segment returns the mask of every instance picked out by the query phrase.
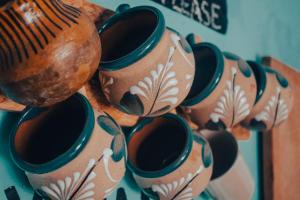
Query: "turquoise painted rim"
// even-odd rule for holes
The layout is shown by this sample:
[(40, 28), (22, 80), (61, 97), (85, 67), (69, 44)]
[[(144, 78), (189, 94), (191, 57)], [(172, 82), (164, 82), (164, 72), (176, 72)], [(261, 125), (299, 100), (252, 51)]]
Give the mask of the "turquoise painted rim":
[[(267, 80), (266, 72), (263, 66), (260, 64), (256, 62), (252, 61), (247, 61), (247, 62), (252, 70), (254, 74), (255, 75), (254, 71), (256, 71), (259, 75), (259, 79), (255, 76), (255, 79), (257, 83), (257, 93), (256, 97), (255, 104), (259, 101), (263, 94), (266, 88)], [(253, 69), (256, 68), (256, 70)]]
[[(134, 166), (132, 162), (128, 158), (127, 165), (128, 169), (135, 174), (142, 177), (147, 178), (158, 178), (166, 175), (174, 171), (180, 167), (186, 160), (190, 154), (191, 150), (192, 150), (193, 140), (192, 134), (193, 134), (191, 129), (187, 123), (184, 119), (174, 114), (168, 113), (157, 118), (161, 118), (174, 120), (181, 124), (185, 130), (186, 136), (187, 136), (187, 140), (185, 146), (185, 147), (182, 152), (178, 159), (177, 159), (172, 163), (163, 169), (155, 171), (148, 171), (142, 170)], [(153, 121), (150, 119), (146, 118), (141, 121), (132, 129), (127, 138), (127, 144), (129, 144), (129, 142), (134, 135), (138, 133), (135, 133), (140, 130), (147, 124), (151, 123)]]
[[(153, 13), (157, 19), (157, 23), (156, 27), (153, 32), (145, 42), (137, 48), (128, 54), (115, 60), (109, 61), (100, 61), (100, 70), (109, 71), (113, 71), (128, 67), (128, 66), (142, 58), (155, 48), (161, 39), (166, 29), (165, 20), (163, 15), (161, 11), (154, 7), (148, 6), (137, 6), (137, 7), (126, 9), (121, 11), (113, 16), (105, 22), (99, 31), (100, 37), (101, 39), (101, 34), (123, 18), (134, 14), (141, 11), (149, 11)], [(119, 6), (120, 8), (123, 4)]]
[[(218, 47), (213, 44), (205, 42), (197, 44), (191, 44), (194, 54), (196, 54), (199, 49), (204, 48), (209, 48), (215, 53), (217, 61), (217, 64), (215, 72), (211, 80), (207, 86), (200, 93), (195, 96), (191, 98), (187, 98), (183, 101), (181, 105), (184, 106), (191, 106), (195, 105), (199, 103), (210, 95), (215, 89), (219, 83), (223, 74), (224, 70), (224, 57), (222, 52)], [(193, 84), (198, 84), (194, 82), (193, 82)], [(196, 66), (197, 68), (197, 63)]]
[(82, 94), (76, 94), (69, 98), (75, 98), (82, 103), (85, 113), (86, 118), (85, 119), (85, 124), (83, 128), (82, 132), (70, 149), (63, 153), (53, 160), (42, 164), (32, 164), (23, 160), (16, 152), (14, 142), (17, 131), (21, 124), (29, 119), (32, 119), (32, 114), (36, 116), (36, 114), (41, 112), (47, 110), (47, 108), (26, 108), (18, 122), (16, 124), (9, 139), (10, 147), (10, 154), (15, 164), (24, 171), (29, 172), (35, 174), (42, 174), (51, 172), (63, 166), (78, 156), (78, 155), (84, 148), (88, 142), (93, 132), (95, 121), (94, 112), (89, 102)]

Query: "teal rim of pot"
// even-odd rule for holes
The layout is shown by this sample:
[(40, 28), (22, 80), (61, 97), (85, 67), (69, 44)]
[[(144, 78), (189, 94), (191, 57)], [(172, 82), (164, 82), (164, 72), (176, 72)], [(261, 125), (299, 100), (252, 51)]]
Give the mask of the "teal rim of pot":
[(15, 126), (11, 135), (10, 136), (10, 154), (13, 160), (18, 167), (27, 172), (35, 174), (42, 174), (51, 172), (58, 169), (77, 157), (84, 148), (88, 142), (92, 134), (94, 128), (95, 122), (94, 112), (89, 102), (82, 94), (76, 94), (69, 98), (75, 98), (82, 103), (83, 108), (85, 112), (85, 124), (80, 135), (72, 146), (65, 152), (58, 156), (54, 159), (45, 163), (39, 164), (34, 164), (27, 162), (20, 157), (16, 151), (14, 143), (17, 132), (22, 123), (28, 120), (28, 119), (32, 119), (32, 114), (36, 116), (37, 111), (39, 114), (41, 110), (48, 110), (45, 108), (34, 108), (30, 107), (25, 109), (21, 117)]
[[(128, 169), (135, 174), (141, 177), (148, 178), (158, 178), (167, 175), (172, 172), (179, 168), (187, 159), (191, 152), (192, 151), (193, 139), (192, 134), (193, 136), (192, 130), (184, 119), (174, 114), (168, 113), (157, 118), (161, 118), (174, 120), (181, 124), (185, 130), (185, 133), (187, 137), (186, 144), (179, 157), (169, 165), (166, 167), (160, 170), (152, 171), (148, 171), (142, 170), (138, 168), (133, 165), (129, 158), (128, 157), (127, 165)], [(145, 118), (145, 119), (141, 121), (132, 129), (127, 138), (127, 144), (129, 144), (129, 142), (134, 135), (137, 134), (136, 132), (142, 129), (145, 125), (149, 124), (149, 119), (151, 119), (150, 124), (154, 118)]]
[[(266, 72), (263, 66), (260, 64), (256, 62), (252, 61), (247, 61), (247, 62), (252, 70), (255, 76), (256, 84), (257, 82), (257, 93), (256, 95), (255, 104), (259, 101), (263, 94), (266, 88), (267, 80)], [(256, 76), (257, 73), (259, 77)]]
[(164, 16), (160, 10), (154, 7), (150, 6), (138, 6), (133, 8), (130, 8), (124, 11), (121, 11), (110, 18), (105, 22), (98, 32), (99, 32), (101, 39), (101, 34), (123, 18), (131, 15), (138, 11), (149, 11), (153, 13), (156, 17), (157, 21), (156, 26), (153, 32), (145, 42), (141, 45), (132, 51), (128, 54), (121, 57), (117, 59), (109, 61), (100, 61), (100, 70), (109, 71), (113, 71), (125, 68), (135, 62), (139, 60), (149, 53), (149, 52), (155, 48), (161, 39), (166, 29)]
[[(199, 93), (195, 96), (191, 98), (187, 98), (180, 104), (183, 106), (191, 106), (195, 105), (199, 103), (210, 95), (215, 89), (219, 83), (223, 74), (224, 70), (224, 57), (222, 52), (218, 47), (213, 44), (205, 42), (202, 43), (195, 44), (191, 44), (194, 54), (197, 54), (197, 51), (202, 48), (205, 47), (205, 48), (209, 48), (214, 52), (216, 56), (217, 64), (215, 72), (211, 80), (207, 86)], [(198, 84), (194, 82), (193, 82), (193, 84)], [(196, 62), (196, 66), (197, 68), (197, 64)]]

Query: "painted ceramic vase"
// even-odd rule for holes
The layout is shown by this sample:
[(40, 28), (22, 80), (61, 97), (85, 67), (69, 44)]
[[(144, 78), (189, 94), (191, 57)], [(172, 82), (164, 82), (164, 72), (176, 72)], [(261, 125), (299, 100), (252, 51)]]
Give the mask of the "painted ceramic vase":
[[(196, 69), (195, 78), (189, 94), (182, 104), (181, 104), (188, 112), (192, 121), (200, 127), (203, 127), (215, 130), (224, 129), (232, 127), (244, 119), (250, 112), (255, 101), (256, 91), (256, 85), (255, 78), (251, 69), (245, 61), (236, 55), (226, 52), (222, 53), (218, 47), (210, 43), (200, 43), (192, 45), (196, 63)], [(192, 44), (191, 39), (190, 42)]]
[(237, 141), (231, 133), (224, 131), (218, 131), (202, 130), (196, 133), (205, 138), (208, 142), (211, 148), (214, 161), (213, 171), (210, 183), (205, 191), (201, 196), (210, 197), (204, 199), (237, 200), (251, 200), (255, 190), (255, 186), (253, 178), (247, 165), (242, 155), (239, 151), (238, 145)]
[(206, 140), (200, 136), (194, 135), (186, 122), (180, 116), (169, 113), (156, 118), (147, 118), (139, 122), (133, 129), (127, 138), (128, 150), (128, 168), (133, 174), (135, 180), (144, 193), (153, 199), (168, 200), (172, 199), (183, 200), (191, 200), (202, 192), (208, 184), (211, 176), (213, 163), (210, 148)]
[(25, 172), (33, 188), (43, 197), (55, 200), (67, 200), (72, 199), (76, 200), (99, 199), (103, 199), (111, 193), (125, 174), (125, 165), (127, 156), (125, 139), (121, 129), (114, 121), (113, 119), (103, 113), (95, 112), (85, 97), (79, 94), (76, 94), (65, 101), (51, 107), (45, 108), (28, 108), (23, 112), (22, 116), (16, 125), (10, 140), (10, 150), (12, 158), (17, 166)]
[(69, 5), (64, 4), (61, 0), (34, 0), (20, 1), (12, 0), (2, 4), (0, 11), (0, 87), (5, 96), (20, 104), (34, 106), (48, 106), (64, 100), (68, 98), (83, 86), (91, 77), (95, 72), (100, 62), (101, 50), (100, 39), (94, 24), (89, 18), (78, 9)]
[(290, 112), (292, 108), (293, 102), (293, 95), (292, 90), (288, 81), (281, 73), (271, 68), (262, 66), (258, 63), (252, 61), (248, 61), (248, 63), (251, 67), (255, 75), (258, 89), (255, 104), (250, 114), (241, 124), (247, 127), (259, 131), (267, 131), (283, 122), (287, 119)]
[(100, 32), (103, 48), (103, 55), (100, 66), (100, 71), (99, 76), (102, 88), (108, 101), (120, 110), (126, 113), (141, 116), (157, 116), (165, 113), (173, 109), (182, 102), (189, 92), (194, 76), (195, 67), (193, 55), (190, 47), (186, 40), (177, 33), (166, 27), (164, 18), (162, 14), (158, 9), (148, 6), (141, 6), (128, 9), (125, 5), (121, 5), (122, 10), (108, 20), (103, 26)]

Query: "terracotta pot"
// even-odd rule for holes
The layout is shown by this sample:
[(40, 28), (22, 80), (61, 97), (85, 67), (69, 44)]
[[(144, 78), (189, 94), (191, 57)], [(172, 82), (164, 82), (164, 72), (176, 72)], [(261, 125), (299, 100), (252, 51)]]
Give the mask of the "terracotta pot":
[(245, 127), (253, 129), (259, 131), (266, 131), (282, 123), (287, 119), (289, 114), (292, 109), (293, 101), (293, 95), (292, 90), (288, 81), (281, 73), (273, 69), (268, 67), (264, 67), (258, 63), (252, 61), (248, 61), (248, 63), (251, 67), (255, 75), (258, 89), (257, 94), (255, 105), (250, 114), (242, 123)]
[(21, 104), (33, 106), (48, 106), (66, 99), (72, 95), (86, 83), (95, 72), (100, 62), (101, 48), (99, 36), (93, 22), (77, 8), (65, 4), (59, 0), (30, 0), (26, 1), (9, 1), (0, 8), (0, 57), (1, 63), (0, 71), (1, 75), (0, 80), (0, 87), (5, 96)]
[(52, 199), (80, 199), (84, 197), (96, 199), (103, 199), (115, 188), (124, 175), (125, 171), (125, 165), (127, 156), (125, 139), (121, 129), (111, 118), (103, 113), (94, 111), (86, 98), (79, 94), (76, 94), (65, 101), (51, 107), (45, 108), (28, 108), (23, 112), (22, 116), (16, 125), (10, 139), (10, 150), (13, 160), (20, 169), (24, 170), (34, 190), (43, 196)]
[(218, 47), (210, 43), (204, 43), (194, 44), (194, 46), (190, 40), (196, 61), (196, 71), (194, 81), (190, 93), (181, 105), (182, 105), (189, 114), (192, 121), (200, 127), (205, 127), (211, 129), (224, 129), (232, 127), (237, 124), (249, 114), (255, 101), (256, 91), (256, 83), (253, 73), (247, 63), (237, 56), (226, 52), (222, 53)]
[(165, 21), (163, 15), (158, 9), (148, 6), (141, 6), (128, 9), (125, 4), (121, 6), (117, 14), (112, 17), (105, 23), (100, 31), (100, 34), (103, 46), (103, 57), (101, 61), (99, 78), (105, 95), (109, 102), (123, 112), (140, 116), (157, 116), (165, 113), (173, 109), (182, 102), (188, 93), (193, 80), (195, 67), (193, 55), (189, 44), (177, 33), (172, 30), (165, 27)]
[(223, 131), (223, 132), (205, 130), (201, 130), (199, 135), (205, 138), (208, 142), (212, 150), (212, 154), (214, 159), (213, 173), (212, 174), (211, 180), (204, 194), (212, 198), (209, 199), (240, 200), (251, 200), (255, 189), (254, 181), (246, 163), (242, 155), (239, 151), (237, 141), (231, 133)]
[(127, 165), (129, 170), (133, 173), (133, 176), (140, 188), (151, 198), (164, 200), (175, 199), (191, 199), (198, 196), (205, 188), (208, 184), (212, 173), (212, 160), (210, 148), (208, 144), (204, 138), (193, 134), (191, 129), (185, 121), (180, 117), (171, 113), (155, 118), (147, 118), (139, 122), (133, 129), (127, 138), (128, 148), (128, 161)]

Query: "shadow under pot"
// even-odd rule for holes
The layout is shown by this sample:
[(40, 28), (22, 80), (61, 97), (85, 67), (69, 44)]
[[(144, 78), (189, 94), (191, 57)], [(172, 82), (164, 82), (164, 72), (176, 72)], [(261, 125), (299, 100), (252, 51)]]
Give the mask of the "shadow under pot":
[(191, 48), (184, 38), (177, 33), (165, 27), (165, 20), (162, 14), (158, 9), (148, 6), (140, 6), (131, 8), (121, 5), (121, 9), (102, 26), (100, 33), (103, 50), (102, 59), (100, 65), (99, 79), (103, 90), (108, 101), (117, 108), (125, 113), (140, 116), (157, 116), (168, 112), (180, 104), (187, 96), (193, 81), (195, 69), (194, 59)]
[(29, 108), (25, 109), (20, 119), (17, 123), (10, 137), (10, 150), (12, 158), (16, 165), (25, 172), (31, 185), (43, 198), (56, 200), (59, 199), (103, 199), (111, 193), (125, 174), (125, 165), (127, 156), (125, 138), (120, 127), (115, 123), (113, 119), (103, 113), (94, 111), (85, 97), (79, 94), (76, 94), (65, 101), (48, 108)]
[[(6, 97), (17, 103), (24, 105), (42, 107), (53, 105), (68, 98), (77, 92), (95, 73), (99, 64), (101, 55), (101, 45), (98, 33), (94, 24), (81, 10), (66, 4), (59, 0), (44, 1), (40, 0), (31, 1), (5, 1), (1, 0), (1, 6), (0, 11), (1, 19), (0, 36), (1, 40), (0, 45), (0, 89)], [(14, 107), (7, 107), (7, 110), (21, 107), (20, 105), (7, 102)]]
[(192, 47), (196, 63), (196, 69), (194, 81), (187, 97), (181, 105), (187, 113), (193, 122), (201, 128), (206, 128), (214, 130), (221, 130), (232, 127), (244, 119), (250, 112), (255, 101), (256, 91), (256, 82), (252, 70), (244, 60), (233, 54), (225, 52), (223, 54), (218, 47), (210, 43), (200, 43), (192, 45)]
[(172, 114), (166, 114), (156, 118), (146, 118), (134, 127), (127, 139), (128, 147), (128, 161), (127, 165), (139, 187), (150, 197), (154, 199), (166, 200), (173, 199), (191, 199), (198, 196), (205, 188), (208, 184), (212, 173), (212, 157), (210, 148), (206, 140), (200, 136), (193, 135), (192, 131), (186, 122), (179, 116)]
[(251, 112), (247, 117), (242, 123), (243, 126), (253, 129), (257, 131), (267, 131), (280, 124), (286, 120), (292, 108), (293, 102), (293, 95), (292, 90), (288, 81), (281, 73), (269, 67), (265, 67), (258, 63), (252, 61), (248, 61), (248, 63), (254, 73), (256, 79), (257, 85), (257, 95), (255, 104)]
[(239, 151), (238, 145), (237, 141), (231, 133), (224, 131), (218, 131), (202, 130), (194, 134), (200, 135), (205, 138), (208, 142), (211, 148), (214, 162), (212, 175), (211, 180), (207, 188), (201, 195), (203, 197), (209, 197), (203, 199), (218, 200), (251, 200), (254, 193), (255, 187), (254, 181), (249, 169), (242, 155)]

